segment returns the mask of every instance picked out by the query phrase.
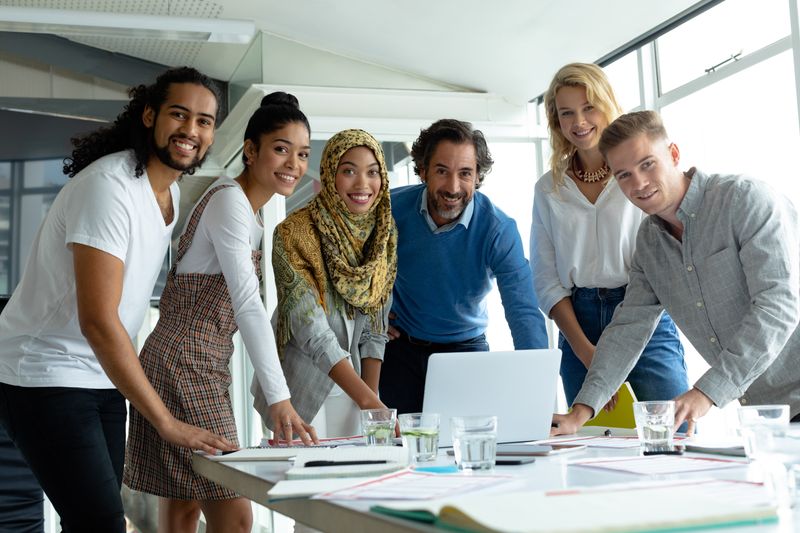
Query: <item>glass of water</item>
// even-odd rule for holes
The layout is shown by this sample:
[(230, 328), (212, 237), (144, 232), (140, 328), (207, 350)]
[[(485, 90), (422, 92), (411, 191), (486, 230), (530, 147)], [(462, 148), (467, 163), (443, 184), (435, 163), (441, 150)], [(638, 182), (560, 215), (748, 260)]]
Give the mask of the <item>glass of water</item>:
[(786, 467), (797, 461), (797, 454), (792, 452), (790, 444), (792, 439), (785, 438), (790, 426), (790, 414), (789, 405), (781, 404), (777, 405), (750, 405), (739, 407), (737, 411), (746, 454), (753, 463), (753, 469), (770, 491), (775, 502), (781, 507), (793, 505), (794, 480), (790, 475), (791, 471)]
[(658, 452), (671, 451), (673, 447), (673, 435), (675, 408), (675, 401), (652, 401), (634, 402), (633, 407), (638, 437), (643, 451), (648, 452)]
[(400, 428), (401, 435), (405, 444), (410, 450), (413, 461), (418, 462), (433, 461), (436, 457), (438, 452), (439, 430), (440, 416), (435, 413), (408, 413), (399, 415), (398, 419)]
[(455, 459), (459, 469), (464, 470), (480, 470), (493, 469), (495, 462), (497, 434), (497, 416), (465, 416), (463, 417), (452, 417), (450, 421), (454, 448)]
[(361, 423), (362, 429), (367, 445), (393, 445), (393, 440), (395, 433), (396, 417), (397, 409), (383, 408), (378, 408), (374, 409), (366, 409), (361, 411)]

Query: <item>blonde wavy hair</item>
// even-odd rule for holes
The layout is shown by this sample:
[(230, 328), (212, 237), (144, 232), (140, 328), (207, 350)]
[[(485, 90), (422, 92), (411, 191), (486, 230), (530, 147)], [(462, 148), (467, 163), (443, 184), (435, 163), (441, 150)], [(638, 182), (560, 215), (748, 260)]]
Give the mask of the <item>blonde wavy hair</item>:
[(576, 150), (573, 144), (565, 137), (561, 131), (556, 103), (556, 96), (559, 90), (564, 87), (583, 87), (586, 91), (587, 100), (604, 114), (608, 124), (621, 115), (623, 111), (603, 70), (596, 65), (587, 63), (571, 63), (562, 67), (555, 75), (544, 97), (545, 112), (547, 119), (550, 136), (551, 151), (550, 164), (554, 183), (557, 188), (564, 184), (564, 174), (569, 163), (570, 158)]

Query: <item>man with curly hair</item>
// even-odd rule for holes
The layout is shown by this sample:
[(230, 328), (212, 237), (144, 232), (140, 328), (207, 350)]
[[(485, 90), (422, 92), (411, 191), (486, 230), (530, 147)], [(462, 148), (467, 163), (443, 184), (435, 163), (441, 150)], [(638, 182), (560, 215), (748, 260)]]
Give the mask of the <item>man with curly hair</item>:
[(440, 352), (488, 351), (485, 335), (488, 319), (485, 300), (496, 280), (516, 349), (546, 348), (548, 344), (544, 321), (533, 288), (531, 268), (524, 254), (521, 239), (515, 222), (478, 191), (493, 163), (484, 135), (469, 123), (452, 119), (441, 119), (421, 132), (411, 150), (416, 172), (424, 183), (392, 190), (392, 209), (398, 228), (398, 270), (393, 294), (391, 339), (386, 348), (379, 386), (381, 399), (400, 413), (421, 411), (429, 355)]
[(75, 149), (63, 168), (73, 179), (59, 192), (33, 243), (23, 276), (0, 319), (0, 419), (60, 516), (64, 532), (124, 532), (125, 524), (120, 492), (125, 442), (126, 398), (156, 427), (162, 438), (175, 444), (212, 453), (233, 448), (226, 439), (173, 418), (146, 378), (131, 340), (141, 326), (177, 219), (178, 199), (177, 178), (194, 170), (202, 162), (213, 139), (219, 108), (219, 92), (211, 79), (186, 66), (164, 72), (153, 85), (131, 88), (131, 100), (113, 125), (73, 141)]

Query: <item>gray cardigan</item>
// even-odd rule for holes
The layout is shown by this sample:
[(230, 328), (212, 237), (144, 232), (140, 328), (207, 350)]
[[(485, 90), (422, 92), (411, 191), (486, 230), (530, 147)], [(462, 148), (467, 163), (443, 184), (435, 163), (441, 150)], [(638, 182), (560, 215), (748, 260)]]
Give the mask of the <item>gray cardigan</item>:
[[(361, 358), (374, 358), (382, 360), (388, 336), (384, 333), (376, 333), (368, 315), (356, 310), (353, 319), (348, 319), (340, 299), (334, 297), (330, 291), (326, 295), (328, 313), (316, 302), (316, 294), (309, 290), (301, 299), (290, 315), (292, 337), (284, 347), (281, 363), (290, 391), (292, 404), (302, 419), (310, 424), (335, 384), (327, 375), (336, 363), (349, 357), (356, 373), (361, 374)], [(272, 422), (269, 416), (267, 403), (258, 381), (254, 378), (251, 388), (254, 398), (254, 406), (270, 429)], [(391, 305), (391, 300), (385, 304), (383, 319), (385, 325)], [(276, 325), (276, 315), (272, 316), (273, 331)]]

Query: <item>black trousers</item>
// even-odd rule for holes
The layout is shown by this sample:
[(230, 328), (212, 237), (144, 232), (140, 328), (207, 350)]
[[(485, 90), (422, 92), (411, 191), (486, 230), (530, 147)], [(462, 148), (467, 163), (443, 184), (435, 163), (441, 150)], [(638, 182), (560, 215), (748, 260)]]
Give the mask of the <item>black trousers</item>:
[(379, 384), (380, 399), (389, 407), (397, 409), (398, 414), (421, 412), (429, 357), (434, 353), (489, 351), (489, 346), (483, 334), (465, 341), (452, 343), (436, 343), (414, 338), (401, 331), (400, 337), (389, 342), (386, 346)]
[(67, 533), (125, 533), (124, 512), (120, 494), (125, 444), (125, 424), (127, 415), (124, 397), (115, 389), (87, 389), (56, 387), (22, 387), (0, 384), (0, 421), (4, 426), (61, 518), (62, 532)]
[(44, 528), (43, 505), (43, 493), (39, 484), (19, 451), (11, 440), (2, 424), (0, 424), (0, 532), (37, 533), (42, 533)]

